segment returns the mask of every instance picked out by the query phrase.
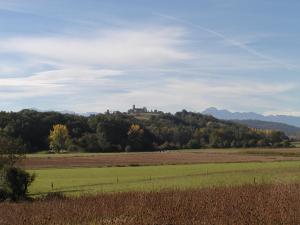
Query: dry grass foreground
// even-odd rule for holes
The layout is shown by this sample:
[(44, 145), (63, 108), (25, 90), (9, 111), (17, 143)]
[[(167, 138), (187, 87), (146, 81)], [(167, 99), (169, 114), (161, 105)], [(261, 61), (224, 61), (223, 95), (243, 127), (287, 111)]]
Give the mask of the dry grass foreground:
[(215, 150), (211, 149), (207, 150), (171, 151), (167, 152), (156, 152), (124, 153), (102, 154), (77, 154), (73, 155), (71, 154), (36, 156), (27, 157), (19, 164), (26, 168), (36, 169), (41, 168), (57, 168), (80, 167), (96, 167), (119, 166), (146, 165), (180, 164), (214, 163), (241, 162), (266, 162), (277, 161), (300, 160), (300, 148), (290, 149), (221, 149)]
[(300, 224), (300, 185), (296, 184), (278, 184), (276, 185), (251, 185), (236, 187), (213, 188), (193, 190), (171, 190), (167, 191), (146, 193), (138, 192), (111, 194), (105, 194), (94, 196), (62, 199), (42, 200), (31, 203), (6, 203), (0, 204), (0, 224), (3, 225), (73, 225), (91, 225), (110, 224), (119, 225), (123, 224), (138, 225), (147, 224), (151, 225), (158, 224), (167, 225), (184, 224), (191, 225), (195, 224), (218, 225), (233, 225), (237, 224), (242, 225), (258, 225), (262, 224), (267, 225), (296, 225)]

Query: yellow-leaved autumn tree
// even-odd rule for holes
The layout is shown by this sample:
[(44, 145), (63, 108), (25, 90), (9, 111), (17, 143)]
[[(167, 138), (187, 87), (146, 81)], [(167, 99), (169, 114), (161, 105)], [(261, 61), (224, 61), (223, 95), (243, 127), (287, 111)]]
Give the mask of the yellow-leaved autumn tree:
[(66, 126), (61, 124), (56, 124), (55, 126), (54, 124), (52, 131), (51, 129), (49, 137), (50, 143), (50, 149), (56, 152), (59, 152), (63, 150), (66, 150), (69, 139), (69, 134), (68, 130)]

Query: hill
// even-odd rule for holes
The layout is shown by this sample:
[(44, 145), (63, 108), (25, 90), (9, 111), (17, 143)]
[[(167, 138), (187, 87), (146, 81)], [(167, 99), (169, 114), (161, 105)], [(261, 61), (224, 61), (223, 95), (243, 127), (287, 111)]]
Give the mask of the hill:
[(284, 132), (287, 135), (291, 137), (294, 137), (300, 134), (300, 128), (282, 123), (272, 122), (256, 120), (231, 120), (234, 122), (242, 124), (247, 126), (251, 128), (261, 129), (272, 130), (276, 130)]
[(213, 117), (197, 113), (188, 112), (184, 110), (173, 114), (167, 113), (151, 114), (131, 114), (119, 112), (93, 115), (87, 117), (71, 114), (64, 114), (56, 112), (40, 112), (32, 110), (23, 110), (19, 112), (0, 112), (0, 137), (4, 136), (8, 136), (22, 141), (27, 152), (36, 152), (49, 149), (49, 134), (54, 124), (65, 124), (69, 132), (68, 150), (73, 151), (101, 152), (122, 151), (149, 151), (171, 149), (198, 148), (214, 148), (270, 146), (276, 147), (289, 146), (288, 138), (283, 133), (275, 131), (270, 133), (256, 132), (243, 125), (229, 121), (220, 120)]

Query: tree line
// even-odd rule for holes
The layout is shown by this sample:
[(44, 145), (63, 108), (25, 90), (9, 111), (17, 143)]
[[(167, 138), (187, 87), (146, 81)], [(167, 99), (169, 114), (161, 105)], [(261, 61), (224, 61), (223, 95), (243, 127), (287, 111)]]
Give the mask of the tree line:
[(278, 131), (274, 131), (266, 133), (252, 130), (245, 126), (230, 122), (217, 119), (211, 116), (203, 115), (199, 113), (188, 112), (184, 110), (174, 114), (166, 113), (162, 113), (155, 115), (134, 115), (118, 112), (110, 114), (98, 114), (87, 117), (69, 114), (63, 114), (56, 112), (39, 112), (32, 110), (23, 110), (19, 112), (0, 112), (0, 136), (5, 137), (13, 138), (15, 142), (22, 143), (25, 152), (37, 152), (43, 150), (49, 150), (51, 146), (51, 134), (55, 125), (63, 125), (66, 129), (68, 139), (64, 144), (63, 149), (70, 151), (80, 151), (95, 152), (148, 151), (173, 149), (212, 148), (249, 147), (284, 147), (289, 146), (289, 138), (283, 133)]

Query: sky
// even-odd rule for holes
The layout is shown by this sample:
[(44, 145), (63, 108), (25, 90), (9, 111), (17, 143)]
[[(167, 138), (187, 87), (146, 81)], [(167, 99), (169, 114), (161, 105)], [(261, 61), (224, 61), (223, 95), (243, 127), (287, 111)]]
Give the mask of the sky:
[(0, 0), (0, 110), (17, 111), (26, 108), (35, 108), (41, 110), (68, 110), (80, 113), (87, 112), (103, 112), (107, 109), (125, 111), (133, 105), (171, 112), (186, 110), (199, 112), (209, 107), (213, 107), (243, 112), (250, 111), (265, 114), (275, 114), (300, 115), (300, 25), (300, 1), (296, 0), (167, 0), (35, 0)]

